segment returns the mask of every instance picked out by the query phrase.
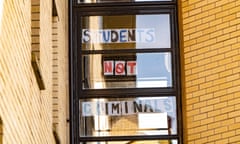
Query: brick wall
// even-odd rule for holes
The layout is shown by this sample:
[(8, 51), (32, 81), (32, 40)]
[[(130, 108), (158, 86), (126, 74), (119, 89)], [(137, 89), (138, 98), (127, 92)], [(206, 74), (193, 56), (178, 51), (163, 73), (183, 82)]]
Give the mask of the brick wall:
[(224, 144), (229, 143), (240, 143), (240, 91), (240, 23), (240, 0), (180, 0), (180, 26), (182, 29), (181, 47), (183, 64), (184, 66), (182, 71), (184, 79), (183, 84), (184, 91), (183, 92), (184, 126), (184, 133), (185, 143), (191, 144), (212, 143)]
[(68, 84), (68, 72), (67, 74), (68, 66), (68, 32), (68, 28), (66, 24), (67, 22), (67, 17), (68, 13), (66, 13), (68, 5), (67, 6), (67, 1), (61, 0), (62, 1), (56, 0), (55, 0), (56, 4), (57, 14), (59, 15), (52, 17), (52, 53), (53, 57), (52, 58), (53, 63), (52, 68), (53, 66), (52, 75), (52, 84), (53, 88), (52, 90), (53, 96), (52, 94), (53, 106), (53, 125), (57, 132), (62, 143), (66, 143), (69, 141), (68, 138), (69, 133), (68, 128), (69, 130), (69, 125), (66, 120), (69, 120), (68, 115), (68, 102), (69, 104), (68, 97)]
[[(53, 87), (53, 58), (52, 13), (52, 0), (25, 0), (21, 1), (11, 0), (3, 0), (0, 4), (1, 11), (0, 22), (0, 106), (0, 119), (2, 120), (1, 133), (3, 136), (3, 144), (14, 144), (18, 143), (27, 144), (54, 144), (55, 142), (53, 131)], [(61, 45), (58, 59), (62, 62), (58, 71), (62, 75), (59, 75), (59, 83), (62, 82), (59, 87), (61, 94), (61, 100), (60, 104), (61, 108), (59, 122), (61, 125), (56, 130), (59, 137), (62, 136), (60, 139), (61, 143), (67, 143), (67, 125), (66, 121), (67, 117), (67, 52), (67, 22), (66, 11), (67, 6), (65, 0), (58, 0), (56, 2), (59, 9), (59, 31), (61, 32), (59, 35), (59, 45)], [(31, 62), (31, 52), (36, 50), (39, 51), (40, 64), (40, 68), (42, 72), (42, 78), (46, 89), (42, 90), (39, 89), (36, 77)], [(40, 19), (39, 21), (31, 22), (31, 18)], [(38, 2), (39, 6), (33, 7), (30, 5)], [(31, 28), (34, 27), (41, 29), (38, 32)], [(37, 11), (36, 15), (31, 15), (33, 11)], [(31, 35), (35, 35), (36, 37), (31, 37)]]

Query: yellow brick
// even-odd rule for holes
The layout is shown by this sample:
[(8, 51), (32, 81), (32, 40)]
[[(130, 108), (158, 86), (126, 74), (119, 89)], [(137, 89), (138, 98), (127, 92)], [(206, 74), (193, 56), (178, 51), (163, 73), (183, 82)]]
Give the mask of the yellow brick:
[(228, 92), (224, 89), (225, 90), (221, 90), (214, 92), (214, 97), (218, 97), (223, 96)]
[[(230, 33), (230, 38), (234, 38), (239, 36), (239, 34), (240, 36), (239, 31), (235, 31)], [(236, 43), (236, 45), (239, 45), (239, 43)], [(234, 27), (236, 26), (232, 26)], [(233, 28), (233, 29), (234, 29), (235, 28)]]
[(201, 125), (200, 121), (196, 121), (192, 122), (187, 122), (188, 129), (189, 128), (199, 127)]
[(196, 20), (195, 16), (189, 16), (188, 18), (183, 21), (184, 26), (186, 24), (188, 24)]
[(206, 89), (204, 89), (197, 91), (193, 92), (193, 97), (197, 97), (202, 96), (206, 94)]
[[(211, 70), (220, 66), (218, 62), (216, 61), (217, 62), (208, 63), (210, 64), (205, 64), (206, 69), (205, 67), (206, 70)], [(210, 53), (213, 54), (215, 53)], [(209, 57), (208, 55), (207, 57)], [(218, 57), (219, 57), (219, 56), (218, 55)]]
[(207, 105), (211, 105), (215, 104), (214, 107), (215, 109), (215, 105), (218, 104), (219, 104), (220, 100), (220, 98), (213, 98), (215, 99), (211, 99), (207, 101)]
[(232, 82), (227, 82), (223, 84), (220, 84), (219, 87), (221, 89), (225, 89), (229, 88), (233, 86)]
[[(214, 118), (213, 117), (209, 117), (211, 118), (208, 118), (201, 120), (201, 125), (206, 125), (214, 122)], [(210, 132), (212, 131), (208, 131), (209, 133), (210, 136), (212, 134)]]
[(228, 113), (234, 111), (234, 106), (226, 106), (228, 107), (224, 107), (221, 109), (221, 113)]
[(228, 119), (221, 121), (221, 126), (228, 126), (235, 123), (235, 120), (232, 118), (228, 118)]
[(208, 106), (200, 108), (200, 112), (203, 113), (208, 112), (213, 110), (213, 105), (209, 105), (211, 106)]
[(218, 144), (224, 144), (229, 143), (229, 142), (228, 138), (223, 139), (222, 137), (221, 139), (216, 141), (215, 143)]
[(217, 85), (209, 88), (207, 88), (206, 92), (209, 93), (213, 93), (219, 90), (221, 88)]
[(215, 15), (211, 15), (202, 19), (202, 23), (207, 23), (211, 21), (214, 21), (216, 19)]
[(201, 137), (202, 136), (198, 133), (199, 134), (190, 134), (188, 137), (189, 140), (192, 140), (197, 139)]
[(197, 62), (193, 62), (195, 63), (190, 63), (185, 65), (185, 68), (186, 70), (191, 69), (195, 67), (197, 67)]
[[(205, 82), (205, 78), (200, 78), (192, 81), (192, 85), (197, 85), (202, 84)], [(201, 86), (202, 85), (200, 85), (200, 86)]]
[[(209, 47), (205, 47), (203, 44), (200, 48), (199, 46), (199, 50), (198, 48), (197, 53), (201, 54), (202, 53), (206, 53), (210, 51)], [(200, 60), (199, 62), (201, 62)], [(209, 60), (208, 61), (209, 63)], [(206, 63), (206, 62), (205, 61), (205, 63)]]
[(203, 36), (202, 36), (198, 38), (197, 39), (197, 43), (203, 42), (209, 39), (210, 37), (210, 35), (205, 35)]
[(208, 124), (207, 129), (208, 127), (208, 131), (209, 130), (215, 129), (221, 127), (221, 122), (217, 122), (215, 121), (214, 123)]
[[(189, 105), (199, 102), (199, 98), (197, 97), (193, 98), (187, 100), (187, 105)], [(190, 113), (190, 112), (189, 111), (189, 113)]]
[(222, 126), (224, 127), (216, 128), (215, 130), (215, 134), (223, 133), (228, 131), (228, 127), (226, 126)]
[(218, 13), (221, 12), (222, 12), (222, 8), (220, 7), (216, 7), (213, 9), (211, 9), (208, 11), (209, 15), (213, 15)]
[(207, 130), (207, 126), (206, 125), (197, 127), (191, 129), (190, 127), (189, 129), (189, 133), (193, 134), (205, 131)]
[(218, 74), (213, 74), (206, 77), (206, 81), (210, 81), (214, 80), (219, 79), (219, 74), (217, 73)]
[[(198, 74), (194, 74), (190, 75), (185, 78), (187, 80), (185, 81), (190, 81), (196, 79), (200, 78), (199, 77)], [(197, 87), (193, 86), (196, 87), (193, 89), (196, 89), (197, 88), (198, 90), (198, 85)]]
[[(211, 34), (216, 31), (216, 28), (214, 27), (204, 27), (207, 28), (203, 30), (203, 34), (210, 34), (210, 38), (211, 36)], [(210, 25), (208, 23), (205, 24)]]
[(208, 104), (206, 103), (208, 102), (205, 101), (201, 102), (193, 104), (193, 108), (195, 109), (199, 108), (204, 107)]
[(222, 134), (222, 138), (227, 138), (231, 137), (235, 135), (235, 131), (230, 131), (226, 132)]
[(189, 111), (187, 113), (188, 116), (195, 116), (199, 114), (200, 113), (198, 109), (193, 110)]
[(229, 139), (229, 143), (239, 143), (240, 139), (238, 134), (237, 136), (231, 137)]
[(214, 103), (214, 109), (218, 109), (223, 108), (227, 106), (227, 102), (221, 102), (220, 104), (220, 99), (218, 103)]
[(210, 3), (206, 5), (205, 4), (202, 8), (202, 11), (207, 11), (211, 9), (214, 9), (215, 7), (215, 3)]
[(230, 88), (227, 89), (227, 93), (231, 93), (238, 92), (238, 91), (240, 87), (238, 84), (237, 86)]
[(221, 77), (224, 77), (232, 75), (232, 73), (233, 73), (231, 69), (230, 70), (224, 71), (219, 73), (220, 78)]
[(216, 20), (209, 23), (210, 26), (216, 26), (222, 23), (222, 19), (216, 19)]
[(231, 118), (235, 117), (239, 117), (240, 115), (239, 111), (236, 111), (228, 113), (228, 117)]
[(186, 89), (186, 91), (187, 93), (196, 91), (200, 88), (197, 86), (192, 86), (194, 87), (190, 87)]
[(190, 0), (192, 1), (188, 1), (189, 6), (190, 5), (194, 5), (194, 6), (202, 0)]
[(229, 40), (226, 40), (223, 42), (224, 46), (231, 45), (237, 43), (238, 39), (237, 38), (233, 38)]
[(224, 11), (229, 10), (237, 6), (236, 5), (233, 1), (232, 3), (229, 3), (222, 6), (222, 10)]
[[(210, 38), (214, 38), (217, 37), (217, 42), (218, 41), (222, 41), (219, 39), (218, 38), (220, 36), (222, 36), (223, 32), (222, 30), (220, 30), (210, 33)], [(215, 29), (215, 28), (214, 27), (214, 29)]]
[(225, 34), (223, 35), (222, 35), (218, 37), (217, 38), (217, 42), (219, 42), (227, 40), (230, 36), (230, 34)]
[(196, 8), (201, 7), (202, 8), (207, 5), (208, 5), (208, 2), (206, 1), (198, 1), (195, 5)]
[(196, 6), (193, 10), (189, 11), (189, 16), (195, 15), (201, 13), (202, 12), (202, 8), (196, 8)]
[[(205, 55), (205, 57), (210, 57), (218, 55), (218, 50), (214, 50), (212, 51), (208, 51)], [(217, 67), (217, 64), (216, 65)]]
[(216, 1), (216, 6), (223, 6), (229, 3), (227, 2), (229, 1), (219, 0), (221, 1)]
[(219, 30), (229, 27), (230, 23), (229, 25), (229, 22), (226, 22), (216, 25), (216, 30)]
[(229, 15), (227, 16), (222, 18), (223, 20), (223, 22), (227, 22), (231, 23), (229, 22), (236, 19), (236, 14), (231, 14), (233, 15)]
[[(235, 80), (234, 82), (233, 80), (233, 86), (239, 86), (240, 85), (240, 81), (239, 80)], [(237, 70), (238, 73), (240, 70), (238, 69)], [(235, 73), (235, 71), (232, 72)]]
[(193, 5), (189, 5), (186, 7), (182, 8), (182, 12), (184, 13), (189, 11), (195, 9), (195, 6)]
[[(211, 63), (211, 58), (205, 58), (205, 59), (198, 61), (197, 62), (198, 65), (200, 66), (205, 65)], [(199, 52), (197, 53), (201, 53), (206, 54), (204, 52), (205, 50), (204, 49), (201, 49), (197, 51)], [(206, 69), (208, 69), (207, 67)], [(206, 51), (207, 53), (207, 50)]]
[(229, 125), (229, 130), (236, 130), (240, 128), (240, 123), (236, 123)]
[[(219, 53), (218, 55), (214, 56), (211, 57), (212, 61), (214, 60), (215, 61), (219, 61), (224, 59), (225, 58), (225, 54), (221, 54)], [(219, 72), (226, 69), (225, 68), (224, 66), (220, 66), (215, 69), (213, 70), (216, 72)], [(217, 70), (218, 71), (216, 71), (216, 70)]]
[(190, 35), (190, 39), (192, 39), (196, 38), (200, 36), (202, 36), (202, 31), (198, 31), (198, 32), (193, 33)]
[(210, 94), (206, 94), (200, 97), (200, 101), (208, 100), (213, 98), (213, 94), (211, 92)]
[(205, 57), (204, 56), (206, 55), (202, 54), (196, 55), (198, 54), (192, 56), (192, 62), (198, 61), (204, 59)]
[(194, 144), (204, 144), (208, 143), (208, 138), (207, 137), (203, 137), (203, 138), (195, 140), (193, 143)]
[(228, 118), (228, 114), (222, 114), (220, 115), (215, 117), (214, 120), (215, 122), (225, 120)]
[(196, 40), (194, 39), (192, 40), (191, 40), (184, 42), (184, 47), (185, 47), (196, 44)]
[[(200, 67), (193, 68), (192, 71), (193, 74), (198, 73), (199, 73), (205, 70), (205, 66), (198, 66)], [(197, 61), (195, 59), (192, 61)], [(203, 57), (198, 57), (200, 58), (201, 58)], [(197, 57), (193, 57), (196, 58), (197, 58)]]
[[(196, 20), (197, 19), (201, 19), (209, 16), (208, 11), (203, 11), (203, 12), (197, 15), (195, 15)], [(203, 25), (205, 25), (204, 23)], [(207, 25), (208, 25), (208, 24), (207, 23)]]

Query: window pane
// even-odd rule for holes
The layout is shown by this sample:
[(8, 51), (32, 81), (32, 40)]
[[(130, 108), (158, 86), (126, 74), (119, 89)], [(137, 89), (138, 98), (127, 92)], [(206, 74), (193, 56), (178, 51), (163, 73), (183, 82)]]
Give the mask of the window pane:
[(98, 99), (92, 99), (80, 100), (80, 136), (121, 136), (144, 135), (173, 135), (177, 134), (176, 103), (175, 97), (138, 97), (134, 98), (118, 98), (104, 99), (106, 98)]
[(178, 144), (178, 140), (128, 140), (128, 141), (126, 140), (124, 141), (114, 141), (98, 142), (89, 142), (79, 143), (82, 144)]
[(107, 54), (83, 55), (83, 71), (84, 69), (83, 78), (83, 89), (95, 89), (118, 88), (144, 88), (167, 87), (172, 87), (172, 82), (171, 57), (170, 53), (155, 53), (119, 54)]
[(170, 48), (170, 25), (169, 14), (156, 14), (154, 15), (132, 15), (110, 16), (93, 16), (83, 17), (82, 26), (83, 27), (82, 32), (82, 50), (105, 50), (128, 49), (139, 49), (146, 48), (144, 49), (155, 48)]
[(80, 3), (106, 3), (110, 2), (112, 3), (127, 2), (147, 2), (156, 1), (154, 2), (159, 1), (174, 1), (172, 0), (79, 0), (77, 1), (80, 5)]

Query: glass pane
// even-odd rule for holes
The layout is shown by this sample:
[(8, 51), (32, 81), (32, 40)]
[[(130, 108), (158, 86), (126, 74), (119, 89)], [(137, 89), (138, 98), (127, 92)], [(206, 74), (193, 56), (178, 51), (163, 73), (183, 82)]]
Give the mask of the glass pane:
[(158, 14), (156, 15), (138, 15), (104, 16), (93, 16), (83, 17), (82, 26), (83, 27), (82, 32), (82, 50), (108, 50), (125, 49), (160, 48), (170, 48), (170, 25), (169, 14)]
[(178, 144), (178, 140), (128, 140), (128, 141), (126, 140), (124, 141), (114, 141), (98, 142), (89, 142), (79, 143), (82, 144)]
[(83, 65), (83, 89), (95, 89), (118, 88), (144, 88), (167, 87), (172, 87), (172, 82), (171, 57), (170, 53), (154, 53), (120, 54), (103, 54), (87, 55), (83, 55), (83, 61), (82, 59)]
[(108, 3), (108, 2), (112, 3), (127, 2), (147, 2), (156, 1), (154, 2), (159, 1), (173, 1), (171, 0), (79, 0), (77, 1), (79, 4), (84, 3)]
[(122, 136), (145, 135), (173, 135), (177, 134), (176, 103), (175, 97), (139, 97), (135, 98), (116, 98), (104, 99), (106, 98), (98, 99), (92, 99), (80, 100), (80, 136)]

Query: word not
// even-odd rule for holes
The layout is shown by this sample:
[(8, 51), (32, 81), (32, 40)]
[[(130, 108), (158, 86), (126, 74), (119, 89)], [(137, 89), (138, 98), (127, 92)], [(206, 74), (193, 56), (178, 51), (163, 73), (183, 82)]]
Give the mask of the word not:
[(82, 107), (82, 116), (92, 116), (107, 115), (114, 116), (127, 115), (145, 112), (147, 113), (152, 112), (152, 113), (157, 112), (173, 112), (173, 103), (171, 98), (165, 98), (163, 99), (149, 99), (145, 100), (127, 101), (94, 101), (82, 102), (81, 109)]
[(141, 43), (146, 43), (155, 42), (155, 33), (154, 29), (105, 29), (95, 30), (83, 29), (82, 32), (82, 43), (136, 43), (134, 42)]
[(110, 76), (117, 75), (125, 75), (132, 76), (136, 75), (136, 61), (126, 61), (114, 60), (116, 61), (112, 60), (107, 60), (103, 61), (103, 67), (104, 75), (107, 76), (112, 75)]

